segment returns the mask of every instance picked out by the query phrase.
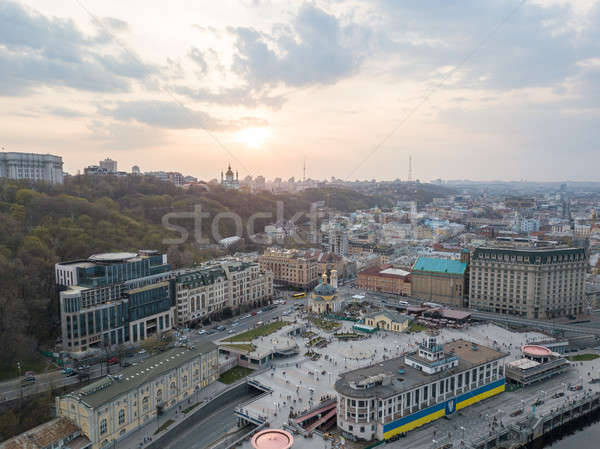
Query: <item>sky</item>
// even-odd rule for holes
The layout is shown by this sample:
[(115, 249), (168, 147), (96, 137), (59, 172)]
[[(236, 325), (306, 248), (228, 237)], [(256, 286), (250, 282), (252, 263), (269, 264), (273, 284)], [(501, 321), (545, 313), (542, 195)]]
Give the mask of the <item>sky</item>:
[(229, 163), (240, 175), (301, 179), (305, 159), (307, 178), (407, 179), (410, 155), (414, 179), (443, 179), (561, 181), (597, 181), (600, 153), (600, 0), (401, 0), (327, 0), (321, 1), (237, 0), (202, 1), (112, 0), (0, 1), (0, 145), (7, 151), (60, 154), (66, 171), (73, 174), (107, 157), (117, 160), (119, 170), (128, 171), (136, 164), (144, 171), (177, 171), (206, 180), (219, 177)]

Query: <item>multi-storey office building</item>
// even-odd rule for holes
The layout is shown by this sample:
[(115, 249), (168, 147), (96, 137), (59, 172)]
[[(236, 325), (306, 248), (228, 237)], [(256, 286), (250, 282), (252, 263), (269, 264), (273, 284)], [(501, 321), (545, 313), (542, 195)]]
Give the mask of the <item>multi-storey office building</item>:
[(106, 377), (71, 393), (56, 399), (56, 408), (58, 416), (69, 420), (81, 429), (81, 433), (87, 437), (91, 443), (91, 449), (110, 447), (116, 447), (116, 442), (156, 417), (158, 412), (173, 407), (178, 403), (191, 397), (196, 393), (215, 381), (219, 377), (217, 347), (208, 341), (197, 349), (175, 348), (147, 359), (136, 366), (125, 369), (117, 375)]
[(493, 349), (460, 339), (440, 346), (433, 336), (419, 346), (418, 350), (399, 358), (389, 359), (374, 365), (344, 373), (334, 386), (338, 394), (337, 413), (337, 425), (346, 437), (356, 440), (386, 439), (411, 430), (504, 391), (505, 387), (504, 367), (501, 361), (507, 355)]
[(170, 329), (174, 324), (174, 280), (165, 256), (153, 251), (141, 251), (137, 253), (110, 253), (94, 255), (87, 259), (56, 264), (55, 269), (57, 286), (59, 290), (63, 349), (69, 352), (79, 352), (94, 347), (137, 342), (151, 335)]
[(307, 291), (313, 288), (318, 284), (320, 276), (317, 259), (311, 255), (307, 255), (304, 251), (288, 250), (282, 250), (274, 248), (269, 248), (258, 259), (261, 270), (271, 272), (274, 280), (278, 284)]
[(480, 247), (475, 250), (471, 258), (470, 275), (470, 306), (482, 310), (516, 315), (533, 319), (545, 319), (562, 316), (584, 313), (586, 257), (584, 248), (528, 248)]
[(54, 184), (63, 184), (63, 162), (61, 157), (48, 154), (22, 153), (14, 152), (0, 152), (0, 177), (20, 180), (24, 179), (36, 181), (42, 181)]
[(198, 320), (219, 312), (228, 307), (235, 310), (245, 305), (255, 306), (273, 297), (273, 273), (262, 271), (257, 263), (241, 261), (232, 261), (224, 260), (209, 263), (194, 269), (181, 270), (177, 273), (176, 282), (177, 308), (176, 318), (178, 323), (183, 325), (193, 321)]

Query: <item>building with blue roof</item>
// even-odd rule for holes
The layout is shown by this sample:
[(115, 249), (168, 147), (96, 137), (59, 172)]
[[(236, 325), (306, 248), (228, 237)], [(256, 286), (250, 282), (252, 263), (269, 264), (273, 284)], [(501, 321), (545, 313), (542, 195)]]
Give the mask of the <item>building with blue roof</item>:
[(467, 296), (467, 283), (466, 283), (468, 268), (467, 262), (460, 260), (426, 257), (419, 257), (411, 269), (411, 288), (413, 296), (429, 301), (434, 301), (453, 306), (462, 307)]

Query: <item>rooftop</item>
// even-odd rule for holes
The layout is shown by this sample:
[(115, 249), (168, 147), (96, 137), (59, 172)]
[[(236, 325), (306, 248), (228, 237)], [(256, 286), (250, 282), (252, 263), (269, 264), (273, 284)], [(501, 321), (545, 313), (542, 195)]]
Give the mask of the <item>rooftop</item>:
[(97, 408), (117, 397), (126, 393), (200, 356), (217, 349), (215, 344), (208, 342), (201, 347), (192, 349), (181, 347), (174, 348), (157, 355), (148, 358), (136, 366), (129, 367), (122, 371), (116, 376), (107, 376), (67, 395), (75, 397), (92, 408)]
[(415, 264), (413, 265), (412, 270), (413, 272), (418, 271), (453, 274), (458, 275), (464, 275), (467, 265), (466, 263), (457, 260), (443, 259), (439, 258), (419, 257)]
[(373, 312), (365, 316), (365, 318), (374, 318), (378, 316), (383, 315), (389, 319), (394, 322), (402, 323), (406, 321), (412, 321), (412, 318), (406, 315), (397, 312), (386, 310), (381, 311)]
[(382, 277), (395, 278), (401, 277), (405, 278), (410, 275), (410, 272), (396, 268), (391, 265), (386, 265), (379, 267), (374, 267), (368, 268), (358, 273), (360, 275), (374, 275)]
[[(335, 389), (339, 393), (353, 397), (376, 397), (384, 398), (448, 377), (449, 370), (433, 374), (428, 374), (409, 366), (405, 362), (405, 356), (385, 360), (379, 363), (345, 373), (341, 375), (339, 380), (335, 384)], [(453, 353), (459, 360), (458, 366), (452, 369), (453, 373), (463, 372), (481, 364), (504, 358), (506, 354), (491, 348), (461, 339), (444, 344), (444, 351), (448, 354)], [(357, 389), (350, 387), (351, 383), (366, 382), (369, 378), (376, 379), (386, 378), (385, 382), (377, 383), (373, 386), (365, 389)]]
[(53, 445), (66, 438), (80, 432), (79, 428), (68, 420), (64, 418), (56, 418), (41, 425), (20, 434), (0, 444), (0, 449), (43, 449), (49, 447), (54, 447)]
[(120, 262), (132, 259), (138, 256), (136, 253), (124, 252), (116, 252), (114, 253), (104, 253), (92, 255), (89, 257), (89, 261), (92, 262), (104, 263), (113, 262)]

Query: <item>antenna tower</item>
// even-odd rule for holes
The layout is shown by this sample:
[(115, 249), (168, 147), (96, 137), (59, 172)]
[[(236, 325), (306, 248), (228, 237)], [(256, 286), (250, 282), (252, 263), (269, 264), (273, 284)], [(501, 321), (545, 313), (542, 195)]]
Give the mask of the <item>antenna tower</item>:
[(303, 182), (307, 181), (306, 180), (306, 159), (304, 156), (303, 171)]

